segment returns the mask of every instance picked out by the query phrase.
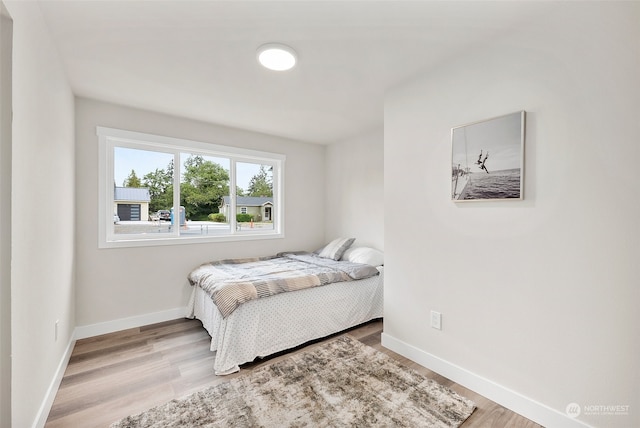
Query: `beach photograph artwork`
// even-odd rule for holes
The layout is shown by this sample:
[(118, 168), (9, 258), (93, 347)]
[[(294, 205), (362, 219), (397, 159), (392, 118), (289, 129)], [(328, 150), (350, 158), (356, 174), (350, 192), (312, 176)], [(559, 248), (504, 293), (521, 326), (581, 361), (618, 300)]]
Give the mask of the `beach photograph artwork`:
[(452, 180), (451, 195), (453, 201), (496, 200), (523, 200), (523, 170), (525, 111), (520, 111), (511, 114), (452, 128)]

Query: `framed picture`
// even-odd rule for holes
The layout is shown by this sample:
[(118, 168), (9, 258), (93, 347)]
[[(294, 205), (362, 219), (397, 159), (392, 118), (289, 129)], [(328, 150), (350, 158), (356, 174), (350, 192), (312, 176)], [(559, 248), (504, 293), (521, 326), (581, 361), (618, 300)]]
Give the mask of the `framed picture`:
[(453, 128), (451, 132), (452, 146), (451, 197), (453, 201), (506, 200), (523, 200), (525, 110)]

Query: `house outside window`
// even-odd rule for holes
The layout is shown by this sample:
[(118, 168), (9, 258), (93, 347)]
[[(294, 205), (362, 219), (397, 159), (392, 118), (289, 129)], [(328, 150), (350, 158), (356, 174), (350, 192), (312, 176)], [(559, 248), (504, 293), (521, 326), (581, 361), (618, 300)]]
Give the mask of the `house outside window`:
[[(238, 221), (240, 227), (247, 226), (246, 222), (250, 228), (267, 230), (274, 228), (273, 207), (273, 197), (237, 196), (236, 201), (237, 212), (250, 216), (244, 221)], [(222, 203), (219, 208), (219, 212), (227, 216), (232, 212), (231, 205), (231, 199), (228, 195), (222, 199)]]
[(149, 206), (150, 198), (149, 189), (144, 188), (114, 187), (114, 213), (117, 214), (121, 221), (138, 221), (147, 220), (149, 217)]
[[(100, 148), (99, 229), (99, 248), (177, 244), (252, 239), (272, 239), (283, 237), (284, 155), (108, 128), (97, 127)], [(255, 194), (267, 196), (243, 196)]]

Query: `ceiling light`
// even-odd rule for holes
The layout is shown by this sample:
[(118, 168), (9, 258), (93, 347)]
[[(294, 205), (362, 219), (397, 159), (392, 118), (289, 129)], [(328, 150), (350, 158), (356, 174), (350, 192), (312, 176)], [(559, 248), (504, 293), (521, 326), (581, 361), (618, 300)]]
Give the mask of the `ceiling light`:
[(269, 43), (259, 47), (257, 53), (257, 58), (261, 65), (271, 70), (280, 71), (285, 71), (294, 67), (297, 61), (296, 53), (293, 49), (285, 45), (274, 43)]

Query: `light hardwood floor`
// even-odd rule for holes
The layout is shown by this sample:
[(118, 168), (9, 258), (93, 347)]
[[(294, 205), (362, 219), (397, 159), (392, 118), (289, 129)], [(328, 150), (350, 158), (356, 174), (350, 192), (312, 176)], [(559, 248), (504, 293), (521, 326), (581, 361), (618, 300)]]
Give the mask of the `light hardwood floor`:
[[(287, 356), (286, 353), (244, 365), (239, 373), (223, 377), (213, 374), (213, 353), (209, 351), (210, 338), (198, 320), (182, 319), (128, 330), (77, 341), (70, 360), (46, 423), (46, 428), (65, 427), (108, 427), (110, 423), (128, 415), (141, 412), (149, 408), (209, 386), (228, 381), (232, 377), (241, 376), (256, 368)], [(389, 355), (406, 365), (443, 384), (475, 402), (478, 407), (462, 428), (489, 427), (532, 428), (541, 426), (521, 416), (381, 346), (382, 321), (378, 320), (349, 330), (348, 334), (365, 344)], [(312, 344), (289, 352), (299, 352)]]

